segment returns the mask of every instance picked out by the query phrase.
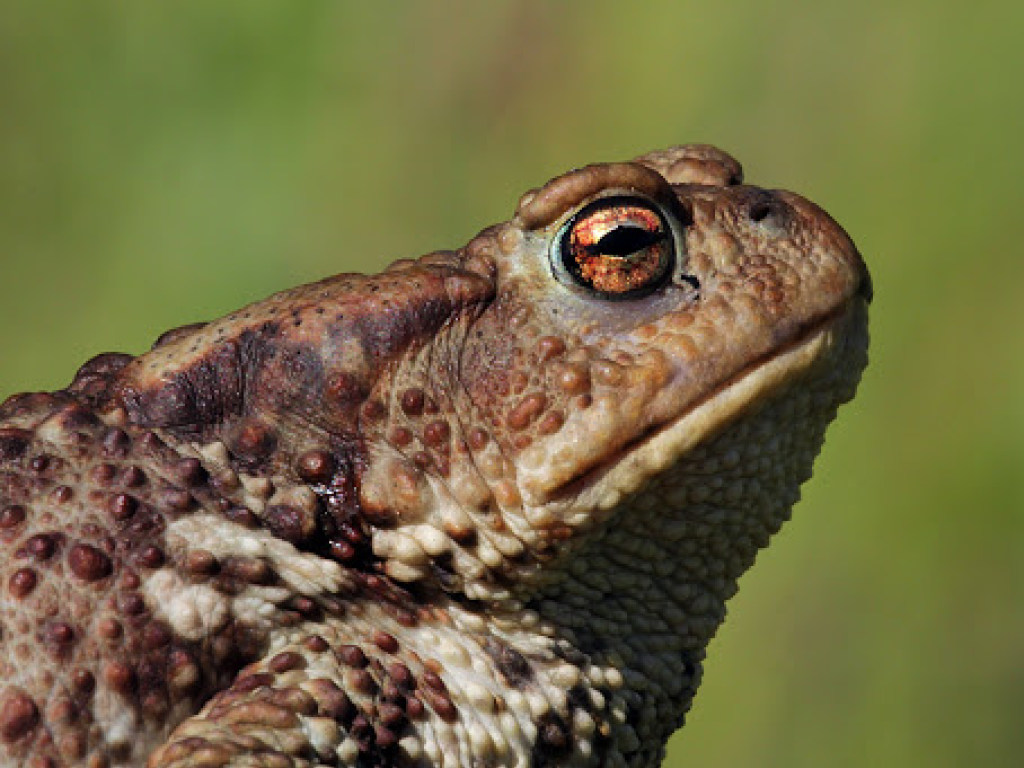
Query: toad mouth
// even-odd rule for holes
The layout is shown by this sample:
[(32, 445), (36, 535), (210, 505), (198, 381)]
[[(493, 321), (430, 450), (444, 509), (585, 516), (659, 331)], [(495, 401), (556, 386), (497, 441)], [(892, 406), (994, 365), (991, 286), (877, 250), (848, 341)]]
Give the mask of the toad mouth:
[(668, 469), (684, 455), (714, 437), (811, 372), (822, 361), (833, 355), (851, 354), (844, 347), (857, 346), (866, 347), (866, 341), (856, 344), (857, 337), (866, 337), (866, 313), (871, 293), (862, 290), (830, 312), (808, 323), (794, 335), (724, 380), (670, 421), (659, 424), (623, 446), (612, 455), (557, 490), (547, 501), (557, 505), (580, 505), (603, 511), (611, 511), (628, 496), (640, 490), (649, 479)]

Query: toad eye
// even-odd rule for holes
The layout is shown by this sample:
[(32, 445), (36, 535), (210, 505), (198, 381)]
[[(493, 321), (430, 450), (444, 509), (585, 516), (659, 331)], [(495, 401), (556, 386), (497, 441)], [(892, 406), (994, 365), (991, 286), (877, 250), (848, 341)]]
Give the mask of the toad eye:
[(598, 200), (583, 208), (565, 225), (556, 242), (556, 252), (553, 256), (557, 274), (559, 265), (574, 283), (604, 299), (636, 298), (649, 294), (662, 285), (671, 271), (674, 255), (674, 243), (672, 233), (662, 213), (651, 203), (643, 199), (627, 197), (611, 197)]

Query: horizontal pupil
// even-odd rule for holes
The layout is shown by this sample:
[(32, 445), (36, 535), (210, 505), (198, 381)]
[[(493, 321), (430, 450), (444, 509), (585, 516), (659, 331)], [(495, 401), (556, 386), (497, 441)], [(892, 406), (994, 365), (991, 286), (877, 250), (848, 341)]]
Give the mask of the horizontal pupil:
[(673, 232), (660, 210), (647, 200), (626, 196), (618, 196), (598, 200), (579, 210), (560, 232), (550, 254), (555, 277), (564, 282), (568, 280), (603, 299), (638, 299), (651, 293), (664, 283), (674, 261)]
[(627, 256), (647, 248), (663, 240), (665, 236), (663, 232), (649, 230), (632, 226), (618, 226), (607, 233), (596, 243), (585, 247), (585, 251), (591, 255)]

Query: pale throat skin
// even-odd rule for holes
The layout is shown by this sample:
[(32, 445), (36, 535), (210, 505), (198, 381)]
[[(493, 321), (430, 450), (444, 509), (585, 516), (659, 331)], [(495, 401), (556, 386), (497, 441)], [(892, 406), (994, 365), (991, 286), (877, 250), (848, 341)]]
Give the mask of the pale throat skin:
[(379, 276), (341, 275), (273, 296), (219, 320), (169, 331), (143, 356), (102, 355), (85, 364), (65, 391), (17, 395), (0, 407), (0, 766), (199, 768), (342, 766), (656, 766), (692, 703), (705, 651), (741, 575), (787, 518), (839, 405), (851, 398), (866, 362), (869, 276), (851, 240), (822, 210), (794, 194), (743, 185), (739, 163), (712, 146), (690, 145), (570, 172), (524, 195), (512, 220), (486, 229), (463, 248), (396, 263)]

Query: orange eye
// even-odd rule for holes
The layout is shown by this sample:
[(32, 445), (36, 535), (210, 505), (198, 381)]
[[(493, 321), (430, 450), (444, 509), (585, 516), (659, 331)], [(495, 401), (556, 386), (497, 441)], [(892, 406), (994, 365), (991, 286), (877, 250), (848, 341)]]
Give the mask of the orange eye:
[(614, 197), (598, 200), (582, 209), (565, 227), (559, 240), (560, 257), (565, 270), (577, 284), (605, 298), (636, 298), (647, 294), (661, 286), (672, 267), (674, 251), (672, 234), (662, 214), (650, 203), (641, 199), (625, 197)]

